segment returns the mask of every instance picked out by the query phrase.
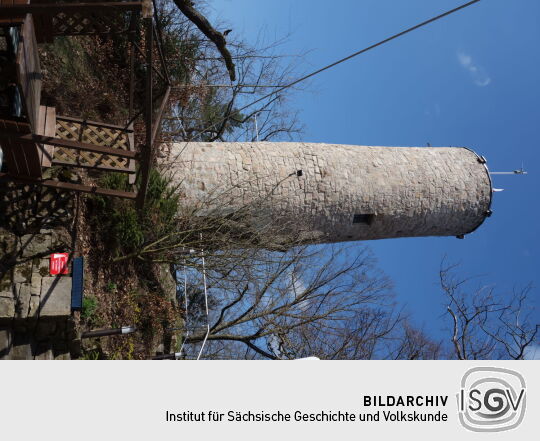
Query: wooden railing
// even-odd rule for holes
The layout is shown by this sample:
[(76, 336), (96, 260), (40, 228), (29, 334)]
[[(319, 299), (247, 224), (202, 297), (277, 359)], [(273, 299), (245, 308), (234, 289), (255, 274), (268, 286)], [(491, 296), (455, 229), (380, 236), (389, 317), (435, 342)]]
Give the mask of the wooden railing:
[[(9, 80), (17, 83), (17, 88), (21, 95), (24, 109), (21, 116), (0, 116), (0, 142), (8, 168), (8, 173), (0, 173), (0, 178), (32, 182), (51, 187), (137, 199), (137, 207), (143, 209), (152, 161), (153, 147), (170, 91), (169, 76), (154, 23), (155, 18), (152, 14), (152, 0), (132, 1), (101, 1), (89, 0), (85, 2), (67, 1), (59, 3), (54, 0), (0, 0), (0, 26), (17, 27), (20, 31), (16, 62), (16, 77)], [(130, 31), (130, 61), (129, 120), (125, 127), (56, 115), (55, 109), (41, 105), (41, 74), (39, 64), (38, 42), (51, 41), (56, 36), (118, 33)], [(78, 184), (59, 182), (42, 178), (42, 168), (56, 165), (129, 174), (129, 183), (134, 184), (138, 175), (138, 192), (125, 192)], [(145, 96), (140, 110), (135, 110), (135, 89), (136, 79), (133, 73), (136, 58), (145, 64), (144, 91), (136, 91)], [(140, 152), (135, 152), (133, 125), (134, 120), (140, 117), (144, 119), (146, 132), (145, 141), (140, 147)], [(140, 37), (135, 37), (136, 29), (141, 22), (138, 18), (139, 13), (142, 18), (144, 42), (144, 53), (138, 44)], [(155, 47), (161, 63), (161, 70), (155, 68), (152, 60)], [(158, 74), (160, 85), (158, 93), (153, 94), (154, 82), (153, 73)], [(139, 165), (136, 176), (136, 160)]]

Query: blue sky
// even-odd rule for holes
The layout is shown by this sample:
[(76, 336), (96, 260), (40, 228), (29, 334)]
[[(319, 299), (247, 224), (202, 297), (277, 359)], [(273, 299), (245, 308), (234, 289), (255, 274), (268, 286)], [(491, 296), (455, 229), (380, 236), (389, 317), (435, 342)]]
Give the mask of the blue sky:
[[(407, 304), (419, 324), (437, 335), (441, 329), (442, 297), (437, 285), (438, 271), (443, 255), (451, 262), (461, 262), (463, 275), (482, 275), (482, 281), (495, 285), (501, 294), (529, 282), (540, 288), (538, 220), (539, 215), (540, 79), (540, 2), (536, 0), (484, 0), (477, 4), (338, 66), (313, 78), (305, 91), (297, 92), (291, 97), (290, 106), (301, 111), (300, 118), (305, 127), (303, 141), (366, 145), (433, 146), (466, 146), (487, 157), (490, 171), (511, 171), (524, 165), (529, 174), (525, 176), (493, 176), (494, 186), (506, 190), (494, 195), (493, 214), (478, 231), (462, 240), (451, 238), (426, 238), (394, 239), (369, 242), (383, 270), (394, 280), (399, 301)], [(291, 54), (309, 51), (298, 71), (299, 75), (316, 69), (462, 3), (456, 0), (342, 0), (331, 2), (320, 0), (210, 0), (209, 16), (232, 28), (236, 37), (255, 43), (262, 30), (268, 41), (290, 35), (281, 52)], [(538, 299), (538, 287), (531, 294)]]

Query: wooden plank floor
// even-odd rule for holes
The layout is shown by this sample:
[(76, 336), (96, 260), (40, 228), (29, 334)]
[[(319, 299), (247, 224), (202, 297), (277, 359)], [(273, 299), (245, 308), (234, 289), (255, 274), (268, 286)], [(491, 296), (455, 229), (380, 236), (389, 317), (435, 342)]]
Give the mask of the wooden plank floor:
[[(18, 86), (18, 90), (21, 95), (23, 110), (21, 117), (6, 117), (0, 121), (0, 130), (5, 133), (12, 133), (19, 136), (32, 133), (36, 133), (39, 121), (42, 78), (40, 68), (38, 51), (31, 14), (27, 14), (23, 23), (19, 26), (20, 32), (20, 40), (18, 45), (16, 61), (16, 78), (9, 78), (5, 80), (16, 82)], [(2, 148), (5, 152), (7, 164), (11, 173), (31, 177), (42, 177), (39, 145), (35, 141), (13, 138), (2, 138)], [(16, 0), (9, 2), (2, 0), (1, 6), (8, 4), (22, 4)]]

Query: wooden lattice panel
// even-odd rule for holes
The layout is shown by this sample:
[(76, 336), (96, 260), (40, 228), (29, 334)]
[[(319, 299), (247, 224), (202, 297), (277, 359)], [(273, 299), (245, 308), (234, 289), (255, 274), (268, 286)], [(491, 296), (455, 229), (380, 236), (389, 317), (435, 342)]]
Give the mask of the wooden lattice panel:
[(128, 30), (128, 22), (123, 13), (111, 13), (111, 11), (80, 11), (75, 12), (61, 12), (54, 16), (52, 20), (53, 36), (70, 35), (87, 35), (98, 34), (123, 33)]
[(25, 184), (10, 181), (3, 182), (0, 188), (0, 224), (10, 231), (24, 232), (67, 225), (70, 221), (73, 213), (73, 199), (70, 193), (31, 184)]
[[(68, 120), (57, 118), (56, 123), (56, 137), (67, 140), (71, 140), (123, 150), (130, 150), (130, 141), (128, 132), (119, 129), (93, 124), (88, 122)], [(99, 166), (117, 169), (125, 169), (130, 166), (129, 159), (116, 156), (92, 152), (75, 150), (63, 147), (55, 147), (54, 160), (90, 168)]]

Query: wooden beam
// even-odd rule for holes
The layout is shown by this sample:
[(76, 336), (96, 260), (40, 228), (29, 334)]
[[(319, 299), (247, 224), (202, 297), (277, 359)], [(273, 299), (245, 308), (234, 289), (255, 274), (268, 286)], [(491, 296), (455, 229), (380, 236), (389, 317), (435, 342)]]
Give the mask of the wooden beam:
[(86, 185), (63, 182), (45, 179), (36, 179), (25, 177), (15, 176), (5, 173), (0, 173), (0, 179), (8, 179), (13, 181), (26, 183), (45, 186), (46, 187), (69, 191), (84, 192), (82, 193), (97, 194), (107, 196), (124, 198), (129, 199), (137, 199), (137, 194), (133, 192), (128, 192), (103, 188), (91, 185)]
[(82, 168), (94, 170), (100, 170), (110, 172), (116, 172), (132, 174), (134, 175), (136, 173), (135, 169), (123, 167), (116, 167), (101, 165), (79, 164), (67, 161), (55, 159), (52, 160), (52, 165), (57, 165), (69, 167)]
[(133, 40), (133, 36), (134, 35), (130, 34), (129, 63), (129, 105), (129, 109), (128, 114), (130, 119), (133, 115), (134, 108), (135, 86), (135, 75), (134, 71), (135, 67), (135, 49)]
[(0, 119), (0, 139), (5, 138), (5, 140), (0, 143), (4, 152), (6, 162), (10, 170), (14, 173), (27, 176), (41, 177), (41, 165), (38, 145), (34, 142), (26, 140), (20, 140), (19, 137), (28, 136), (31, 129), (29, 123), (22, 121), (17, 118), (12, 120), (4, 119)]
[[(49, 107), (41, 105), (39, 115), (37, 133), (44, 136), (50, 136), (54, 137), (56, 133), (56, 111), (54, 107)], [(51, 167), (51, 161), (54, 156), (54, 146), (43, 144), (38, 145), (40, 152), (41, 167)]]
[[(129, 159), (128, 163), (128, 167), (131, 173), (128, 177), (128, 181), (130, 185), (134, 185), (136, 181), (137, 176), (136, 167), (136, 161), (132, 159)], [(134, 133), (132, 132), (128, 134), (129, 144), (129, 146), (130, 150), (134, 151), (135, 150), (134, 141)], [(131, 127), (133, 127), (133, 123), (132, 122)]]
[(167, 86), (166, 90), (164, 95), (157, 113), (156, 118), (153, 123), (152, 133), (151, 138), (151, 142), (153, 146), (159, 129), (160, 128), (164, 110), (168, 102), (169, 97), (171, 90), (171, 86)]
[(79, 118), (64, 116), (61, 115), (56, 117), (57, 120), (61, 120), (66, 121), (78, 123), (84, 123), (92, 126), (109, 128), (126, 132), (133, 132), (133, 127), (128, 126), (128, 127), (106, 123), (87, 120)]
[(27, 4), (1, 5), (0, 10), (0, 18), (8, 18), (23, 15), (28, 13), (35, 14), (44, 14), (69, 13), (82, 11), (99, 12), (103, 10), (103, 8), (121, 11), (137, 11), (142, 10), (142, 1), (136, 2), (115, 2), (77, 3), (35, 3)]
[[(162, 37), (160, 28), (156, 24), (155, 28), (156, 35), (156, 44), (158, 51), (159, 57), (160, 55), (161, 66), (164, 71), (166, 81), (168, 86), (172, 85), (171, 84), (170, 77), (166, 61), (163, 53), (162, 46)], [(158, 23), (156, 10), (154, 10), (154, 15), (156, 23)]]
[(34, 142), (72, 149), (92, 152), (133, 159), (137, 159), (138, 155), (136, 152), (127, 150), (119, 149), (76, 141), (57, 138), (34, 134), (22, 134), (6, 132), (0, 132), (0, 138), (6, 138), (18, 142)]
[(22, 97), (22, 102), (25, 114), (34, 133), (37, 129), (39, 117), (41, 93), (42, 81), (42, 77), (37, 43), (34, 29), (33, 18), (31, 15), (27, 15), (20, 31), (20, 40), (18, 44), (16, 63), (17, 81)]
[(97, 194), (107, 196), (123, 198), (128, 199), (133, 199), (133, 200), (137, 198), (137, 193), (133, 192), (128, 192), (117, 190), (108, 189), (99, 187), (79, 184), (66, 183), (57, 181), (49, 180), (42, 180), (41, 185), (52, 188), (93, 194)]

